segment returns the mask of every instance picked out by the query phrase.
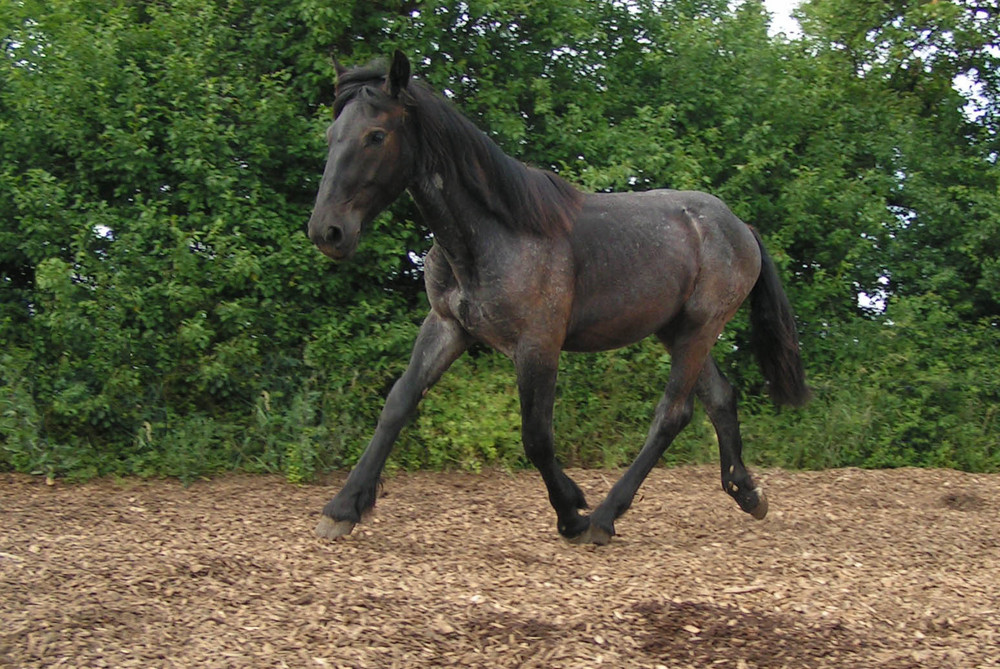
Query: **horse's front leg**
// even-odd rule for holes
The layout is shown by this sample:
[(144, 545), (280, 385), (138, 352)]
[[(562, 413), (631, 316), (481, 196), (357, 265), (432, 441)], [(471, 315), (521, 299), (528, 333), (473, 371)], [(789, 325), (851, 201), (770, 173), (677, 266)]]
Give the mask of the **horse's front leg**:
[(381, 413), (374, 435), (339, 493), (325, 505), (316, 532), (320, 537), (332, 539), (349, 534), (365, 512), (369, 511), (375, 504), (381, 473), (392, 447), (402, 428), (412, 415), (424, 394), (468, 347), (472, 340), (455, 320), (442, 317), (432, 311), (422, 325), (414, 346), (408, 367), (392, 388)]
[(587, 529), (588, 521), (577, 512), (587, 506), (582, 490), (563, 472), (555, 457), (552, 422), (558, 361), (558, 349), (554, 354), (543, 356), (536, 351), (515, 357), (522, 418), (522, 439), (527, 457), (538, 469), (548, 490), (549, 499), (557, 515), (557, 528), (560, 534), (567, 538), (577, 537)]

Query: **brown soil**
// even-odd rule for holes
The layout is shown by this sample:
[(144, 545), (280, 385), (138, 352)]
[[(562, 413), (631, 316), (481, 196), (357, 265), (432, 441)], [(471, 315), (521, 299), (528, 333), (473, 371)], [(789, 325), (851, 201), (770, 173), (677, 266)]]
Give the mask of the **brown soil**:
[[(1000, 476), (917, 470), (804, 472), (757, 471), (770, 497), (771, 514), (756, 523), (721, 492), (714, 467), (654, 470), (609, 547), (577, 547), (559, 540), (541, 482), (534, 473), (408, 474), (389, 477), (374, 517), (347, 539), (324, 543), (311, 535), (318, 511), (341, 477), (324, 486), (291, 486), (274, 477), (233, 476), (184, 487), (171, 481), (105, 481), (73, 485), (0, 474), (0, 666), (353, 667), (969, 667), (1000, 665)], [(617, 473), (579, 470), (572, 473), (596, 503)]]

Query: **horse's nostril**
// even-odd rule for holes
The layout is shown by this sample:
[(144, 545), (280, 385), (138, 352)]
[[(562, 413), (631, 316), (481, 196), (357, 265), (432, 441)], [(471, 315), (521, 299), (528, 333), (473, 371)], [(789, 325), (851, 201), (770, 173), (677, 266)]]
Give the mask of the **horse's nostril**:
[(325, 241), (331, 245), (338, 246), (342, 241), (344, 237), (343, 231), (340, 227), (332, 226), (326, 230)]

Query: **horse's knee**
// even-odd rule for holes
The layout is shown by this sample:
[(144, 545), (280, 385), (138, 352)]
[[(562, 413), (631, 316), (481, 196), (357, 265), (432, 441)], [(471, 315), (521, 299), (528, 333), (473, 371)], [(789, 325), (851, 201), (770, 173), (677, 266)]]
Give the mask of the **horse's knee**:
[(555, 460), (554, 441), (550, 423), (542, 420), (535, 420), (530, 417), (525, 417), (522, 422), (522, 441), (525, 453), (529, 460), (538, 469), (544, 469)]
[(423, 394), (423, 389), (404, 373), (393, 385), (380, 413), (377, 429), (396, 429), (407, 422), (412, 417)]
[(551, 464), (554, 460), (554, 449), (543, 445), (525, 443), (524, 446), (525, 455), (535, 468), (539, 470), (543, 470)]

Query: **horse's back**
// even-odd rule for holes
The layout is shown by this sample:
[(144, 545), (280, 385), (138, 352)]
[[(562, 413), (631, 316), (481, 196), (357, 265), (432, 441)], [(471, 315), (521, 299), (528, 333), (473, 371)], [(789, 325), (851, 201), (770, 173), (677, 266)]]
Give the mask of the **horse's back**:
[(571, 235), (576, 277), (573, 313), (565, 347), (570, 350), (597, 350), (626, 345), (660, 330), (686, 309), (717, 298), (727, 311), (734, 300), (741, 302), (752, 287), (759, 267), (759, 256), (751, 231), (717, 197), (695, 191), (658, 190), (639, 193), (593, 194), (586, 197)]
[(752, 245), (752, 236), (743, 222), (716, 196), (701, 191), (658, 189), (649, 191), (617, 193), (595, 193), (586, 195), (577, 223), (578, 231), (585, 236), (594, 234), (628, 237), (632, 235), (657, 234), (675, 238), (678, 226), (686, 227), (692, 224), (700, 231), (699, 239), (705, 239), (707, 235), (720, 235), (739, 246)]

